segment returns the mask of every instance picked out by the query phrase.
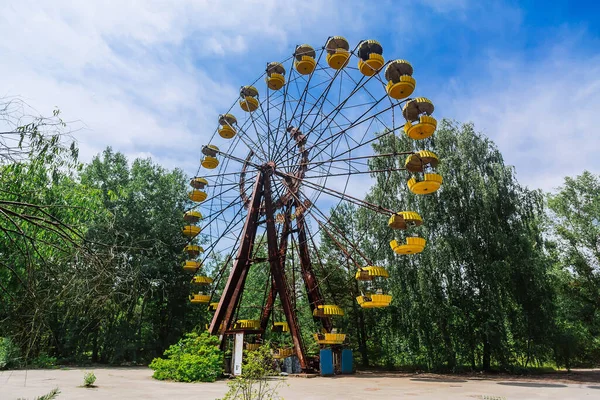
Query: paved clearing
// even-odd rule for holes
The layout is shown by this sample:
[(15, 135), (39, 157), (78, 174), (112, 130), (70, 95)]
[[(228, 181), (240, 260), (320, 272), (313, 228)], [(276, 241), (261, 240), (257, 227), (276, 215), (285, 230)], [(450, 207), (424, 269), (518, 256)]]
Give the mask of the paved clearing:
[[(316, 377), (311, 379), (296, 377), (286, 379), (289, 385), (281, 388), (280, 393), (286, 400), (339, 399), (471, 399), (507, 400), (512, 399), (559, 399), (563, 400), (600, 399), (600, 382), (592, 383), (598, 375), (592, 374), (579, 381), (592, 379), (591, 383), (546, 379), (522, 380), (511, 377), (496, 377), (492, 379), (424, 374), (360, 373), (356, 375), (331, 378)], [(73, 369), (0, 371), (0, 399), (34, 398), (45, 393), (58, 386), (62, 393), (58, 396), (59, 400), (76, 399), (94, 400), (99, 399), (195, 399), (215, 399), (223, 396), (227, 389), (226, 382), (191, 384), (155, 381), (151, 377), (152, 371), (147, 368), (93, 368), (98, 387), (90, 389), (78, 387), (82, 382), (85, 369)]]

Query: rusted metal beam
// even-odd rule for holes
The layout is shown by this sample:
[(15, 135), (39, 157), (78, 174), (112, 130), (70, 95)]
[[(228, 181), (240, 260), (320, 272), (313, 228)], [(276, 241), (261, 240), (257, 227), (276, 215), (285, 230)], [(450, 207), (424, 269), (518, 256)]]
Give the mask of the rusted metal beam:
[[(302, 213), (296, 217), (296, 224), (298, 232), (298, 249), (300, 257), (301, 274), (304, 282), (311, 309), (311, 313), (319, 305), (323, 305), (324, 303), (323, 297), (318, 284), (316, 276), (312, 268), (305, 225), (304, 213)], [(333, 326), (330, 318), (319, 318), (322, 322), (323, 326), (327, 332), (331, 332)], [(298, 203), (295, 204), (298, 208)]]
[(308, 366), (298, 322), (295, 311), (290, 300), (286, 278), (278, 247), (274, 218), (274, 209), (271, 198), (271, 187), (270, 178), (263, 179), (264, 193), (264, 200), (267, 222), (266, 224), (269, 260), (271, 268), (271, 273), (274, 278), (292, 338), (294, 345), (295, 352), (299, 360), (300, 365), (303, 370), (307, 370)]
[(234, 312), (239, 302), (243, 289), (250, 264), (250, 260), (255, 240), (257, 223), (262, 196), (263, 180), (264, 175), (260, 170), (257, 175), (255, 184), (250, 202), (250, 206), (243, 230), (241, 243), (229, 277), (210, 325), (209, 330), (212, 335), (221, 334), (231, 328), (231, 321)]
[[(284, 214), (284, 219), (280, 243), (279, 244), (279, 255), (281, 262), (282, 268), (285, 268), (286, 257), (288, 241), (288, 237), (290, 233), (290, 217), (291, 207), (288, 205)], [(261, 317), (261, 329), (265, 330), (272, 312), (277, 293), (277, 286), (274, 277), (272, 277), (270, 290)]]

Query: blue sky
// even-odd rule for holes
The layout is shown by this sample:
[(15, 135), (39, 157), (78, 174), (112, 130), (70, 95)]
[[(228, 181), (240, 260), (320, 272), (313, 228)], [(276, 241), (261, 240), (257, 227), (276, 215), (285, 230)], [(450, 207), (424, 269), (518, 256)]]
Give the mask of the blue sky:
[(260, 75), (266, 61), (285, 59), (300, 42), (321, 46), (330, 35), (343, 35), (353, 44), (362, 39), (375, 38), (384, 45), (384, 56), (408, 59), (414, 66), (420, 92), (436, 103), (436, 116), (471, 121), (498, 144), (509, 164), (515, 165), (519, 181), (533, 188), (551, 189), (560, 185), (564, 176), (578, 174), (584, 169), (600, 173), (600, 140), (596, 126), (600, 105), (600, 6), (596, 2), (428, 0), (394, 1), (206, 1), (182, 0), (174, 2), (146, 1), (45, 2), (3, 0), (0, 18), (0, 96), (20, 96), (41, 113), (50, 114), (54, 106), (61, 107), (64, 117), (82, 129), (76, 135), (85, 161), (108, 145), (131, 156), (151, 156), (166, 167), (180, 167), (193, 174), (198, 164), (200, 147), (214, 131), (216, 118), (237, 98), (237, 88)]

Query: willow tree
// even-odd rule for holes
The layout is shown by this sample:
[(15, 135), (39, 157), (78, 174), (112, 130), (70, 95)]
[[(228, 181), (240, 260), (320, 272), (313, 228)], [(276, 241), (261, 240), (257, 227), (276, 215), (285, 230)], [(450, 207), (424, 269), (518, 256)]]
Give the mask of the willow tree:
[[(366, 200), (399, 211), (418, 211), (425, 223), (414, 232), (427, 239), (426, 250), (419, 255), (403, 256), (394, 255), (387, 246), (393, 235), (383, 219), (364, 212), (360, 218), (361, 230), (368, 230), (370, 239), (361, 243), (374, 259), (390, 267), (390, 289), (394, 299), (388, 311), (389, 318), (367, 319), (372, 350), (384, 348), (388, 363), (425, 365), (429, 368), (467, 366), (488, 369), (493, 365), (527, 365), (533, 361), (542, 361), (548, 352), (546, 333), (551, 326), (552, 302), (547, 262), (542, 251), (542, 238), (540, 228), (543, 206), (541, 193), (523, 188), (516, 180), (513, 168), (506, 165), (497, 147), (487, 138), (475, 132), (473, 126), (443, 121), (433, 138), (416, 145), (434, 149), (441, 161), (438, 170), (445, 180), (442, 188), (434, 194), (420, 196), (410, 193), (405, 185), (409, 175), (402, 172), (390, 172), (385, 176), (377, 175), (377, 181)], [(415, 144), (404, 136), (386, 135), (372, 146), (378, 154), (405, 151)], [(404, 164), (403, 156), (396, 160), (383, 156), (370, 162), (371, 169), (396, 169)]]

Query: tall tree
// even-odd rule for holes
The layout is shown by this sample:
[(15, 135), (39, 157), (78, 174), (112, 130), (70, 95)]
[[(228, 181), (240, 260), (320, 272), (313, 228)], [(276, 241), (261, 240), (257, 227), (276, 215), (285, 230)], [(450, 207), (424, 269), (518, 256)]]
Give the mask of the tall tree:
[(557, 362), (569, 368), (574, 361), (586, 365), (595, 365), (600, 359), (600, 277), (600, 178), (586, 170), (582, 175), (573, 178), (567, 177), (563, 185), (557, 193), (548, 197), (549, 217), (552, 229), (552, 239), (551, 253), (557, 262), (556, 276), (559, 295), (557, 301), (558, 306), (557, 327), (555, 346)]

